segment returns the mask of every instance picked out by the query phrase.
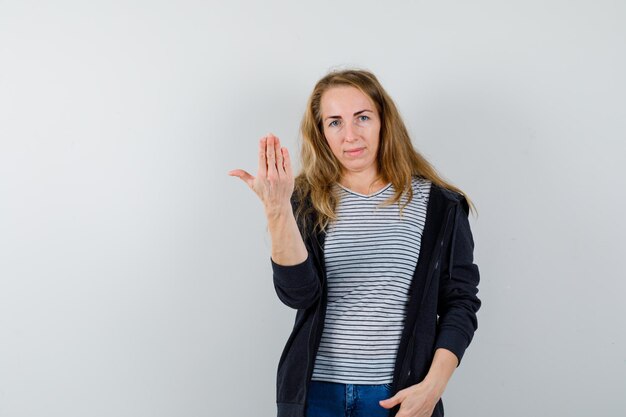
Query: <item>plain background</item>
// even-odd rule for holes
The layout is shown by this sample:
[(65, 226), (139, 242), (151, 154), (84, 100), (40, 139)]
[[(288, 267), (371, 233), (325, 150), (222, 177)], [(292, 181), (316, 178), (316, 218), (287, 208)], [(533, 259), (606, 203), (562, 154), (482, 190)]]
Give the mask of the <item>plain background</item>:
[(296, 312), (279, 303), (272, 284), (269, 236), (260, 202), (244, 183), (226, 173), (238, 167), (256, 174), (258, 138), (270, 131), (279, 136), (297, 160), (299, 122), (313, 84), (330, 69), (356, 66), (374, 71), (400, 108), (416, 146), (446, 178), (464, 190), (477, 205), (480, 216), (470, 218), (476, 244), (475, 258), (481, 272), (479, 331), (444, 395), (447, 416), (623, 416), (626, 411), (625, 209), (626, 96), (626, 4), (622, 1), (409, 1), (225, 2), (203, 1), (0, 1), (0, 417), (148, 416), (275, 416), (275, 371)]

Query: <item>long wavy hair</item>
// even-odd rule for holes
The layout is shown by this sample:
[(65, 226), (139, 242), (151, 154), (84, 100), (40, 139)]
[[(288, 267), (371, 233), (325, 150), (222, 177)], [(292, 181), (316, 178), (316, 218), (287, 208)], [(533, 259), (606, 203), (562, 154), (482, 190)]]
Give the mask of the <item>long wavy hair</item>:
[[(395, 190), (395, 194), (385, 201), (382, 205), (400, 204), (400, 212), (413, 199), (412, 180), (415, 175), (429, 180), (437, 185), (461, 194), (466, 198), (471, 210), (477, 212), (472, 202), (461, 190), (443, 179), (429, 162), (414, 148), (405, 125), (393, 101), (373, 73), (363, 70), (350, 69), (331, 72), (318, 81), (310, 95), (300, 128), (302, 140), (301, 155), (302, 168), (295, 179), (294, 196), (298, 207), (295, 215), (306, 231), (308, 222), (314, 222), (313, 230), (324, 230), (330, 221), (337, 218), (335, 211), (338, 199), (333, 190), (333, 185), (340, 181), (342, 174), (341, 164), (333, 154), (323, 133), (321, 102), (322, 95), (331, 88), (348, 86), (355, 87), (371, 99), (376, 107), (381, 120), (380, 141), (377, 156), (379, 179), (385, 183), (391, 182)], [(402, 205), (400, 202), (404, 192), (407, 196)]]

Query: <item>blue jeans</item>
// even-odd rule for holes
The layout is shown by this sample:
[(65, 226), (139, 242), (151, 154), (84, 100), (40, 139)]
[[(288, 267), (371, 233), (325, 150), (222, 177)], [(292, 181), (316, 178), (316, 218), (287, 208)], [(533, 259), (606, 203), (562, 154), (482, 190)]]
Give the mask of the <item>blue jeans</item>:
[(309, 387), (307, 398), (307, 406), (306, 417), (388, 417), (389, 413), (389, 409), (384, 408), (377, 402), (391, 397), (391, 384), (373, 385), (349, 384), (336, 383), (320, 381), (311, 381)]

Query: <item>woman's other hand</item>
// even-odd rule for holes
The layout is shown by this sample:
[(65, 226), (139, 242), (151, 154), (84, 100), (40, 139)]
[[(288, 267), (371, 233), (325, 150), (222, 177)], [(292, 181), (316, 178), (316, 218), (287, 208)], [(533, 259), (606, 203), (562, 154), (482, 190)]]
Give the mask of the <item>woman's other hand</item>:
[(398, 391), (395, 395), (388, 399), (380, 401), (381, 406), (388, 409), (400, 404), (400, 408), (395, 417), (430, 417), (437, 403), (441, 397), (454, 371), (459, 363), (457, 356), (449, 350), (444, 348), (438, 348), (435, 352), (429, 371), (425, 378), (419, 383)]
[(241, 169), (236, 169), (228, 172), (229, 175), (238, 177), (246, 183), (258, 196), (261, 200), (264, 206), (266, 215), (269, 220), (281, 215), (286, 210), (292, 211), (290, 200), (294, 187), (294, 180), (290, 157), (287, 148), (281, 146), (278, 138), (270, 133), (266, 136), (260, 139), (259, 144), (258, 172), (256, 177)]
[(398, 391), (395, 395), (388, 399), (380, 401), (381, 407), (389, 409), (399, 404), (401, 405), (396, 417), (430, 417), (441, 395), (436, 389), (425, 382), (410, 386), (402, 390)]

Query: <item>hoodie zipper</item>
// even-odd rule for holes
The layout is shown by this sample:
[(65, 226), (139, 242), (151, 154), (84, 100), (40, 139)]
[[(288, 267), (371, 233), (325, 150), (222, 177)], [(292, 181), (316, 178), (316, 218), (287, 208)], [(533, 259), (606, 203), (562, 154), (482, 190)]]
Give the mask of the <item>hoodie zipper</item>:
[[(317, 334), (320, 318), (322, 304), (325, 296), (325, 292), (324, 288), (326, 279), (324, 259), (320, 256), (320, 252), (318, 252), (316, 258), (320, 260), (320, 271), (322, 278), (320, 283), (321, 287), (321, 291), (320, 298), (318, 303), (317, 310), (320, 310), (316, 316), (308, 335), (307, 344), (307, 357), (306, 380), (304, 386), (304, 406), (306, 411), (309, 384), (312, 376), (316, 352), (311, 355), (311, 338), (313, 334)], [(319, 240), (317, 235), (314, 239), (320, 251), (323, 252), (323, 247)]]
[[(434, 254), (437, 260), (434, 266), (429, 271), (427, 277), (427, 286), (424, 287), (423, 295), (417, 310), (419, 315), (420, 308), (424, 301), (425, 297), (428, 292), (432, 276), (439, 267), (439, 262), (445, 241), (446, 235), (451, 214), (455, 211), (455, 206), (449, 209), (447, 214), (443, 232), (439, 244), (436, 248)], [(397, 377), (398, 385), (404, 377), (408, 380), (411, 373), (410, 362), (415, 343), (415, 329), (412, 330), (407, 347), (398, 378)], [(396, 390), (397, 386), (392, 389)]]

